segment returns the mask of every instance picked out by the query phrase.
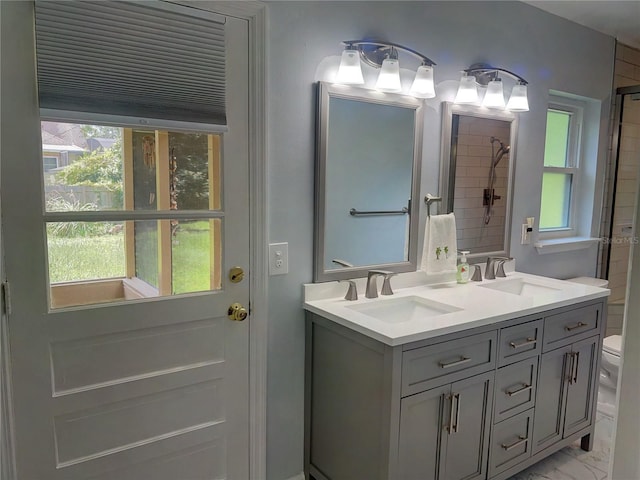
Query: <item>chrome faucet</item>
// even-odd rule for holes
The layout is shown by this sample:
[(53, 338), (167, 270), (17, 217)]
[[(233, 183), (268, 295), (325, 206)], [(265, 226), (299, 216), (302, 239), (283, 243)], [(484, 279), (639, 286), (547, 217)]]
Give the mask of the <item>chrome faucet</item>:
[(392, 272), (381, 270), (372, 270), (368, 272), (366, 289), (365, 296), (367, 298), (376, 298), (378, 297), (376, 277), (379, 275), (384, 277), (383, 285), (381, 291), (381, 295), (392, 295), (393, 293), (390, 282), (390, 278), (396, 274)]
[[(504, 262), (508, 261), (513, 259), (510, 257), (488, 257), (485, 270), (485, 279), (489, 279), (491, 280), (496, 278), (496, 276), (501, 277), (506, 277), (504, 270)], [(496, 262), (500, 262), (497, 273), (496, 274), (495, 265)]]

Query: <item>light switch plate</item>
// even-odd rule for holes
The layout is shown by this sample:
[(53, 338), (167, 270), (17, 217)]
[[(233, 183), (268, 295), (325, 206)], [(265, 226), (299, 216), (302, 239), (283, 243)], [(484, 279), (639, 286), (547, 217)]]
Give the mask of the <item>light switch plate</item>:
[(275, 243), (269, 244), (269, 275), (279, 275), (288, 273), (288, 245), (287, 241), (282, 243)]

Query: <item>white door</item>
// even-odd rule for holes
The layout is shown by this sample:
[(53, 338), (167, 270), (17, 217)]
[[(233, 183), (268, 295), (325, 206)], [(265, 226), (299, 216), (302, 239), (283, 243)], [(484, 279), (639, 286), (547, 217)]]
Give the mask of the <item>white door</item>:
[[(249, 270), (248, 107), (248, 30), (246, 21), (227, 18), (228, 74), (228, 131), (222, 135), (222, 207), (215, 215), (221, 224), (221, 288), (210, 292), (80, 307), (50, 309), (45, 234), (45, 223), (65, 216), (44, 213), (40, 167), (39, 120), (35, 94), (32, 5), (28, 2), (2, 2), (2, 34), (11, 37), (15, 50), (2, 57), (2, 202), (5, 268), (11, 292), (10, 311), (8, 315), (18, 480), (80, 479), (155, 480), (197, 480), (225, 478), (244, 480), (249, 478), (249, 438), (248, 343), (250, 319), (235, 322), (227, 318), (228, 306), (237, 302), (249, 308)], [(114, 213), (119, 220), (132, 221), (149, 218), (148, 212)], [(244, 280), (232, 283), (227, 274), (234, 265), (244, 268)], [(80, 214), (79, 220), (101, 219), (96, 213)]]

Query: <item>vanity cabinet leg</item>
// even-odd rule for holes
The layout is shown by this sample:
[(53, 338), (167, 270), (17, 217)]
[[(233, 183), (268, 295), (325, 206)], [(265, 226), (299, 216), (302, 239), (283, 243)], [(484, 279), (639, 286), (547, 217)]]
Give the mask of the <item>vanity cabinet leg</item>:
[(586, 435), (582, 437), (581, 438), (581, 449), (585, 451), (589, 452), (593, 449), (594, 443), (594, 439), (593, 435), (589, 434)]

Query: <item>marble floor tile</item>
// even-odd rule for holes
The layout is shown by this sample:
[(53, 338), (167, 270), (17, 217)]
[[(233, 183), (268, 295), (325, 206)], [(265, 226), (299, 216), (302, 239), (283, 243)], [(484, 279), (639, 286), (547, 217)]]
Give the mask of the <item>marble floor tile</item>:
[(590, 453), (581, 450), (578, 441), (535, 464), (512, 477), (508, 480), (606, 480), (608, 470), (610, 445), (614, 419), (599, 413), (596, 420), (594, 447)]

